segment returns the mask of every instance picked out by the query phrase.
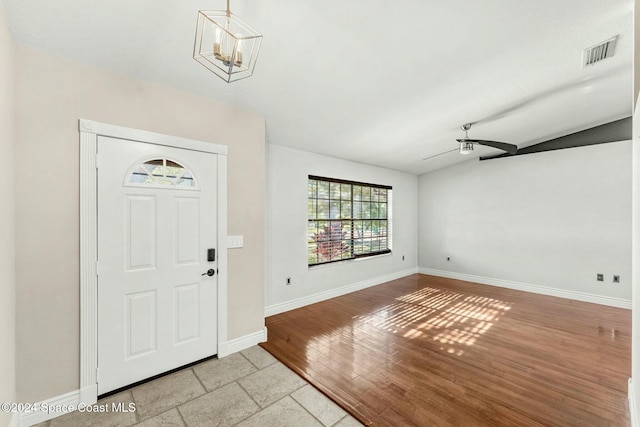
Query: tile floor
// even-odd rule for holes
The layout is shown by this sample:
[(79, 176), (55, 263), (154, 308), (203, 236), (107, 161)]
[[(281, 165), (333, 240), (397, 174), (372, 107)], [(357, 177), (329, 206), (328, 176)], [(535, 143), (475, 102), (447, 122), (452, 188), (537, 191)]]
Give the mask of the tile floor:
[(240, 426), (306, 427), (321, 426), (349, 427), (362, 425), (322, 394), (295, 374), (260, 347), (256, 346), (219, 360), (213, 359), (100, 400), (97, 404), (111, 409), (113, 404), (122, 404), (125, 408), (131, 403), (135, 405), (135, 412), (117, 412), (113, 411), (97, 413), (79, 412), (70, 413), (38, 425), (39, 427), (112, 426)]

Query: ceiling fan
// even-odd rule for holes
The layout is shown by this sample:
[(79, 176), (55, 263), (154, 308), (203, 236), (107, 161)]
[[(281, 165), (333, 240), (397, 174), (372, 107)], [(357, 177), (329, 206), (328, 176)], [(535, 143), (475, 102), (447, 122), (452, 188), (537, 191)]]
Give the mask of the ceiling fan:
[(453, 151), (458, 151), (462, 154), (468, 154), (474, 150), (473, 145), (475, 144), (487, 146), (500, 149), (512, 155), (516, 154), (518, 148), (516, 145), (502, 142), (488, 140), (472, 139), (468, 138), (468, 133), (473, 123), (466, 123), (460, 127), (465, 133), (465, 137), (457, 140), (459, 144), (459, 148), (446, 151), (423, 159), (424, 161)]

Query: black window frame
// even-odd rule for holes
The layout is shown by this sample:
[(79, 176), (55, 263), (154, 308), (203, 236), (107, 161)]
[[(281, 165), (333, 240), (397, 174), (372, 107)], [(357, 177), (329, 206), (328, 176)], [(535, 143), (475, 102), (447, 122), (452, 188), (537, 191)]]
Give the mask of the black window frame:
[[(308, 175), (307, 192), (308, 196), (307, 237), (308, 267), (315, 266), (391, 253), (391, 218), (389, 218), (392, 186), (376, 184), (310, 175)], [(322, 244), (324, 252), (330, 252), (322, 261), (319, 250)], [(321, 203), (323, 212), (327, 209), (326, 215), (320, 214)], [(315, 191), (310, 185), (315, 180)]]

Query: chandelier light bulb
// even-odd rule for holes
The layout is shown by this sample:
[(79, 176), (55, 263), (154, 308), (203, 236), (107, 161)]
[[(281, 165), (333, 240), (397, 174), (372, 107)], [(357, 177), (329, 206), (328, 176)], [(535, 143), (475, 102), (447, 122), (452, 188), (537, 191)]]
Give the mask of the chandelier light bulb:
[(214, 57), (219, 60), (223, 60), (223, 56), (221, 48), (221, 44), (222, 34), (221, 30), (219, 28), (215, 28), (215, 36), (213, 48), (214, 52)]
[(243, 40), (238, 40), (237, 42), (235, 58), (234, 65), (240, 67), (242, 64), (242, 44)]

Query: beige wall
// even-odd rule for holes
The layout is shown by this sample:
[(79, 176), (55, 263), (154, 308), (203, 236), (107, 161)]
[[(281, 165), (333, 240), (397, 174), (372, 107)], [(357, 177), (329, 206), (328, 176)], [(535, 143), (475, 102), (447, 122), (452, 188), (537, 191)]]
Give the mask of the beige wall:
[[(264, 222), (265, 124), (262, 116), (229, 107), (203, 98), (150, 83), (136, 80), (56, 57), (25, 47), (18, 47), (16, 77), (16, 159), (21, 171), (16, 194), (17, 350), (17, 396), (20, 401), (36, 401), (79, 389), (79, 146), (78, 123), (79, 118), (228, 145), (229, 149), (229, 191), (228, 233), (245, 235), (245, 248), (229, 251), (229, 320), (228, 339), (263, 330), (264, 322)], [(211, 75), (211, 85), (205, 90), (228, 90), (227, 85)]]
[[(2, 176), (2, 183), (0, 187), (0, 261), (0, 402), (15, 402), (15, 257), (14, 234), (15, 223), (14, 210), (15, 201), (14, 180), (14, 137), (13, 133), (14, 121), (14, 57), (15, 47), (2, 9), (0, 9), (0, 153)], [(0, 412), (0, 426), (8, 425), (11, 414)]]

